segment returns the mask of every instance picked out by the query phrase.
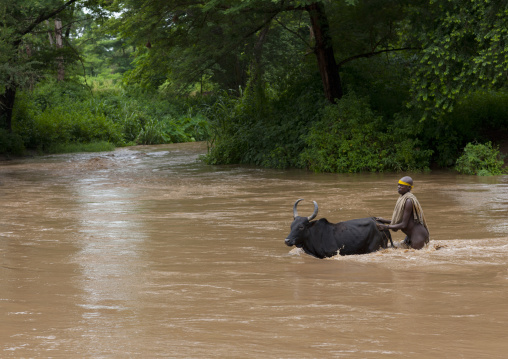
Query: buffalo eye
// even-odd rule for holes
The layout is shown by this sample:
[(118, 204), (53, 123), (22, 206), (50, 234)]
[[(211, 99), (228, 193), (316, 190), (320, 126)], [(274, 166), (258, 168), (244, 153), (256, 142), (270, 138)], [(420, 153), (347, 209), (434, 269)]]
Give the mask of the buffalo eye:
[(297, 228), (301, 231), (303, 231), (305, 227), (302, 225)]

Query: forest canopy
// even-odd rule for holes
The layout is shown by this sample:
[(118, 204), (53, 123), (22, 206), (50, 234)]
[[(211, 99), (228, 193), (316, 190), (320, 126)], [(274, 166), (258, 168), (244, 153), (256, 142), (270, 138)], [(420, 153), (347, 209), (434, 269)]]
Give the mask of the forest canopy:
[(468, 144), (487, 144), (502, 168), (497, 151), (507, 140), (508, 2), (443, 0), (326, 0), (322, 1), (232, 0), (189, 1), (115, 0), (22, 0), (15, 2), (0, 0), (0, 152), (22, 153), (27, 148), (43, 152), (64, 150), (77, 144), (78, 149), (95, 142), (114, 146), (199, 140), (207, 140), (210, 148), (205, 160), (212, 164), (244, 163), (281, 168), (292, 167), (334, 172), (425, 170), (432, 166), (453, 167)]

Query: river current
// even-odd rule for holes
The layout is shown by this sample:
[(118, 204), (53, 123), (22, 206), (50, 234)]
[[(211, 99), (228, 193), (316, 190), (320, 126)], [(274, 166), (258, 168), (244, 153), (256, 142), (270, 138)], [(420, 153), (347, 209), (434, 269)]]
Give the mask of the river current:
[[(430, 229), (431, 241), (423, 250), (388, 249), (370, 254), (318, 260), (284, 244), (292, 219), (292, 206), (297, 199), (304, 198), (298, 208), (300, 215), (311, 215), (314, 201), (319, 204), (318, 217), (334, 222), (370, 216), (390, 217), (397, 197), (397, 180), (405, 174), (318, 174), (297, 170), (276, 170), (242, 166), (208, 166), (198, 159), (207, 150), (204, 143), (130, 147), (104, 153), (54, 155), (0, 162), (0, 358), (436, 358), (507, 358), (508, 350), (508, 176), (487, 177), (464, 176), (451, 172), (413, 173), (414, 192), (422, 205)], [(393, 239), (401, 241), (404, 234), (396, 232)]]

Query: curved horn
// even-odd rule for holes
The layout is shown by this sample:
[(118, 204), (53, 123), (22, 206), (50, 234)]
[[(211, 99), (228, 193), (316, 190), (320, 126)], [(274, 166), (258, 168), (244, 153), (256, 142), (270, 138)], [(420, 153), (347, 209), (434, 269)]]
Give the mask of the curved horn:
[(318, 211), (318, 205), (316, 201), (313, 201), (314, 205), (314, 210), (313, 214), (309, 217), (308, 216), (308, 221), (310, 221), (314, 219), (317, 215)]
[(293, 215), (294, 219), (298, 216), (297, 207), (298, 203), (301, 201), (303, 201), (303, 199), (298, 199), (295, 203), (293, 209)]

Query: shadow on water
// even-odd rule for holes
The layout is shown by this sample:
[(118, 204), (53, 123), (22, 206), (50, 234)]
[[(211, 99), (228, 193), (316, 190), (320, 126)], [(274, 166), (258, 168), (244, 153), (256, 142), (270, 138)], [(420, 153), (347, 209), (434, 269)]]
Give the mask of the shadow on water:
[[(299, 206), (300, 213), (313, 212), (312, 200), (319, 202), (319, 216), (334, 222), (366, 216), (390, 217), (397, 196), (396, 183), (401, 174), (317, 174), (296, 170), (272, 170), (241, 166), (207, 166), (198, 160), (206, 149), (203, 143), (123, 148), (110, 153), (58, 155), (0, 163), (0, 306), (0, 356), (7, 358), (32, 357), (183, 357), (188, 358), (249, 357), (425, 358), (430, 357), (503, 358), (508, 347), (504, 339), (508, 320), (508, 212), (508, 176), (484, 178), (457, 175), (450, 172), (414, 173), (415, 193), (422, 204), (431, 232), (431, 244), (422, 251), (389, 249), (366, 255), (317, 260), (283, 244), (292, 220), (292, 205), (297, 198), (306, 198)], [(394, 239), (402, 240), (402, 234), (394, 233)]]

